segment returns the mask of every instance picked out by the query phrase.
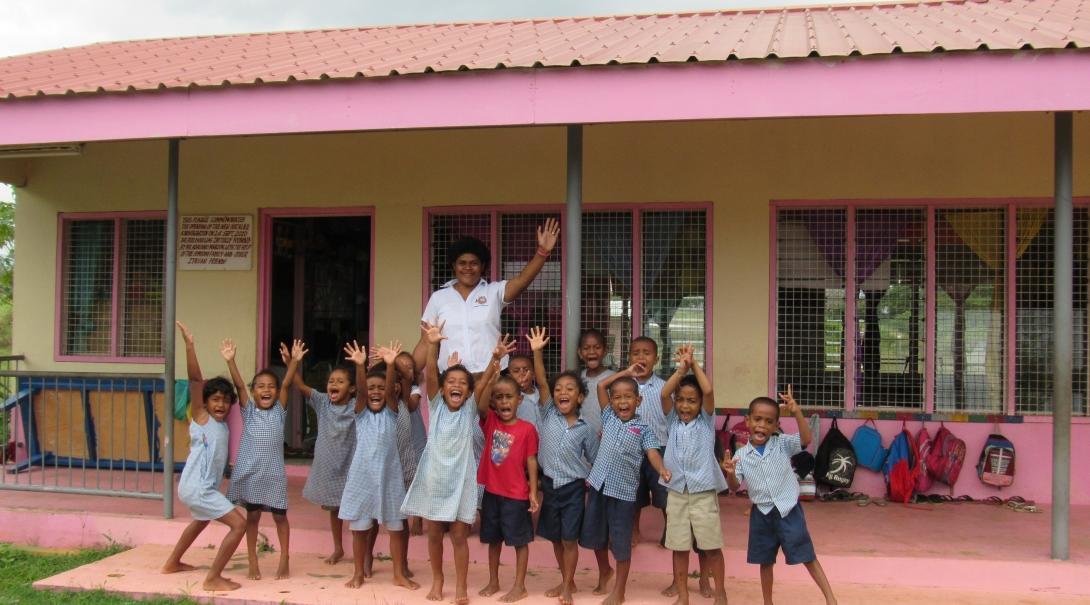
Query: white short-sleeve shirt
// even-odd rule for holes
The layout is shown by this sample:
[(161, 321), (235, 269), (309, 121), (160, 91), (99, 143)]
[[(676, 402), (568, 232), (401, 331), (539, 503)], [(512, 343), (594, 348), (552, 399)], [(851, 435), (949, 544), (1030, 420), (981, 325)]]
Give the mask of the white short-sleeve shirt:
[[(442, 333), (448, 338), (441, 342), (438, 363), (439, 371), (447, 369), (447, 359), (452, 352), (458, 352), (462, 363), (471, 373), (485, 372), (500, 334), (500, 315), (506, 303), (503, 299), (507, 280), (491, 283), (482, 279), (465, 300), (454, 288), (455, 280), (451, 280), (430, 296), (421, 320), (434, 324), (445, 322)], [(509, 359), (506, 355), (501, 361), (501, 367), (506, 368)]]

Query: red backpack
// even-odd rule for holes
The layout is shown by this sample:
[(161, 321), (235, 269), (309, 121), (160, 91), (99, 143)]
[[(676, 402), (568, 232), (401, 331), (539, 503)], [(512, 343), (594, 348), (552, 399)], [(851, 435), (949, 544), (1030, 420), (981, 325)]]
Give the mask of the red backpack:
[(931, 449), (926, 460), (927, 469), (933, 479), (953, 487), (959, 476), (966, 454), (966, 447), (964, 441), (956, 437), (943, 424), (933, 439)]
[(890, 446), (883, 468), (890, 501), (906, 503), (910, 502), (914, 496), (917, 477), (919, 473), (919, 456), (915, 440), (903, 423), (901, 432), (895, 437)]
[(933, 443), (925, 424), (921, 427), (915, 438), (915, 444), (918, 452), (919, 468), (917, 475), (915, 488), (917, 493), (922, 493), (931, 489), (933, 483), (933, 479), (928, 471), (927, 462)]

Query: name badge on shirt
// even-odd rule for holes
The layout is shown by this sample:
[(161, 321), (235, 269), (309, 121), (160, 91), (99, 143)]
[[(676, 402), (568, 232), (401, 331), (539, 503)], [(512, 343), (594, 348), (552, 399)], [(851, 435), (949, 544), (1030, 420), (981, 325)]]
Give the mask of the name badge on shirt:
[(479, 306), (481, 306), (486, 305), (488, 301), (486, 296), (482, 295), (475, 300), (475, 304)]
[(639, 427), (628, 427), (628, 431), (633, 434), (638, 436), (642, 435), (642, 429)]

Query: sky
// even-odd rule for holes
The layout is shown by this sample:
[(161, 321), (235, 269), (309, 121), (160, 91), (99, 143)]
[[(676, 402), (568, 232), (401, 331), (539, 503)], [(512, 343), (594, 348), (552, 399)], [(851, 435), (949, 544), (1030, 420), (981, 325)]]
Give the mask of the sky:
[(195, 35), (380, 25), (520, 18), (598, 15), (800, 5), (857, 3), (861, 0), (49, 0), (48, 0), (2, 0), (3, 16), (0, 20), (0, 57), (106, 41)]

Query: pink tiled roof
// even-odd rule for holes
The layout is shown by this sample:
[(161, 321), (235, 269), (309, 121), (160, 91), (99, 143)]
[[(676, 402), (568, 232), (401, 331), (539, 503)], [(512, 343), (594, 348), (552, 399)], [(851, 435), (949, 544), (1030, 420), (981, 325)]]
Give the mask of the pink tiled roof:
[(1090, 43), (1090, 0), (956, 0), (946, 1), (554, 19), (375, 27), (111, 42), (0, 59), (0, 98), (274, 83), (472, 70), (813, 57), (956, 51), (1086, 48)]

